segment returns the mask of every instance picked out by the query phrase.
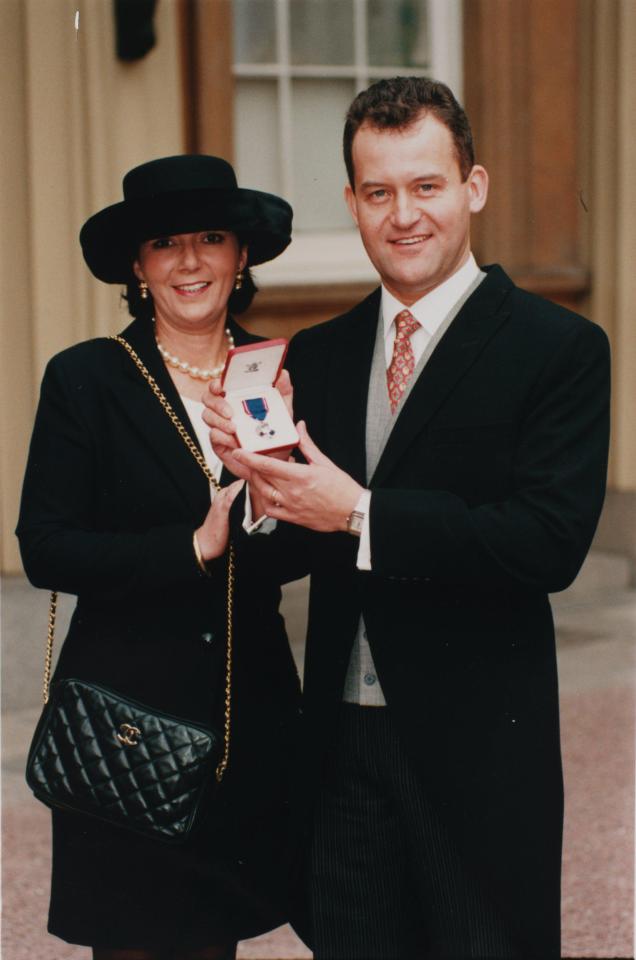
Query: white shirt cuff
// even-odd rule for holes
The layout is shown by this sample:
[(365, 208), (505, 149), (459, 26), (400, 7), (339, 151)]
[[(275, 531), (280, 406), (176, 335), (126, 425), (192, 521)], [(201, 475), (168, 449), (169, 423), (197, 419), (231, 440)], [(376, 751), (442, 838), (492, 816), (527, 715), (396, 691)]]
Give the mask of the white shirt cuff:
[(371, 491), (366, 489), (361, 495), (356, 505), (355, 510), (364, 514), (356, 564), (358, 569), (370, 571), (372, 569), (371, 562), (370, 526), (369, 515), (370, 511)]
[(276, 519), (270, 517), (264, 514), (254, 522), (252, 515), (251, 499), (248, 484), (246, 484), (245, 507), (244, 518), (242, 526), (245, 532), (249, 535), (257, 533), (268, 534), (272, 532), (276, 529), (277, 523)]

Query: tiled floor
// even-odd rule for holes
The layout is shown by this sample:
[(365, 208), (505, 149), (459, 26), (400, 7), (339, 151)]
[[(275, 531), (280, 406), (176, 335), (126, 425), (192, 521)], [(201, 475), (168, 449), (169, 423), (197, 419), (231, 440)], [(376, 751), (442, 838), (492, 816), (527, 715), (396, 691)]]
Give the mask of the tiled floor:
[[(563, 899), (564, 956), (594, 958), (633, 957), (634, 777), (636, 593), (625, 588), (610, 559), (597, 557), (585, 569), (574, 588), (554, 600), (558, 631), (566, 794)], [(39, 709), (37, 703), (47, 599), (17, 578), (6, 580), (3, 586), (3, 788), (3, 960), (88, 960), (91, 951), (50, 938), (45, 931), (49, 870), (48, 813), (32, 799), (23, 781), (24, 756)], [(240, 958), (308, 958), (312, 956), (288, 927), (240, 945)], [(286, 608), (297, 658), (302, 659), (304, 588), (302, 584), (287, 591)], [(59, 633), (63, 636), (63, 611)]]

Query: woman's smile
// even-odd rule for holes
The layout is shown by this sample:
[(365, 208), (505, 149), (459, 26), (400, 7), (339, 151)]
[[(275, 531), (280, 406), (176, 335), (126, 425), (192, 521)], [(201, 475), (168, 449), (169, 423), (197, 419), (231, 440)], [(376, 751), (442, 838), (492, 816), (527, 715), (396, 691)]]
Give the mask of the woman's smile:
[(179, 295), (187, 297), (193, 297), (208, 289), (211, 284), (209, 281), (200, 281), (195, 283), (176, 285), (173, 288)]

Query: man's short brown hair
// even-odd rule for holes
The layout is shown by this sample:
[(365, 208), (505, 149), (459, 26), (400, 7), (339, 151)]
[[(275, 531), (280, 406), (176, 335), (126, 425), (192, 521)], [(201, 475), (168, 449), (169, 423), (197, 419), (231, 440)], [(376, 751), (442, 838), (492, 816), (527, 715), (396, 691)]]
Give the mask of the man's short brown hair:
[(417, 77), (397, 77), (378, 81), (357, 95), (350, 106), (346, 117), (343, 140), (344, 159), (351, 187), (355, 190), (352, 150), (354, 136), (362, 125), (366, 124), (379, 130), (406, 128), (417, 120), (422, 113), (431, 113), (448, 128), (452, 135), (462, 180), (466, 180), (474, 164), (474, 150), (472, 134), (466, 114), (447, 85), (427, 78)]

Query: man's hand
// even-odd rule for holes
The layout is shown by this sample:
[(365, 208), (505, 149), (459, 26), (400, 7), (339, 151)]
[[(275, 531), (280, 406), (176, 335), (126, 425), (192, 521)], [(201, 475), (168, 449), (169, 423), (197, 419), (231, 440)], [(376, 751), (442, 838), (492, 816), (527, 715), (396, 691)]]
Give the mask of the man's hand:
[[(364, 488), (323, 454), (309, 437), (303, 421), (296, 424), (300, 439), (299, 448), (308, 464), (301, 464), (279, 460), (241, 450), (235, 450), (232, 457), (243, 468), (249, 471), (250, 488), (266, 506), (266, 512), (268, 516), (322, 532), (345, 531), (348, 517), (354, 509)], [(236, 474), (237, 469), (229, 467)]]
[[(212, 379), (202, 398), (204, 405), (203, 419), (210, 428), (210, 438), (213, 450), (225, 467), (235, 475), (243, 479), (249, 479), (249, 469), (238, 462), (232, 455), (238, 448), (235, 425), (232, 419), (232, 408), (224, 398), (220, 379)], [(293, 389), (288, 372), (283, 369), (275, 385), (284, 400), (290, 415), (293, 420)], [(288, 453), (283, 450), (267, 455), (279, 459), (287, 459)]]

